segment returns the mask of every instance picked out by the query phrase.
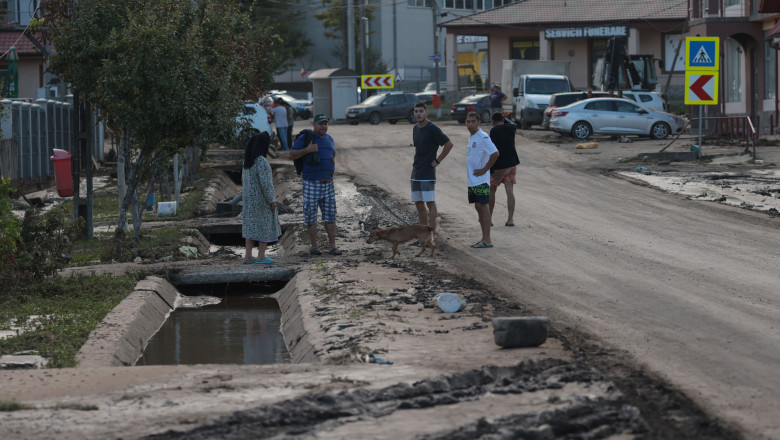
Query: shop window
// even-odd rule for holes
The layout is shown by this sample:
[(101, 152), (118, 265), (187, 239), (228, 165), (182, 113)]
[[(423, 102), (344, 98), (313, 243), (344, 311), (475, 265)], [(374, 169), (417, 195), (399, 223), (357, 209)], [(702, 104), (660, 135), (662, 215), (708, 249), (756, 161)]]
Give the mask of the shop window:
[(724, 48), (725, 56), (724, 64), (725, 68), (725, 86), (726, 102), (741, 102), (741, 97), (742, 77), (741, 79), (742, 67), (742, 61), (743, 51), (741, 45), (736, 41), (730, 38), (725, 40)]
[(511, 51), (510, 55), (511, 59), (530, 60), (536, 60), (540, 59), (540, 45), (538, 39), (510, 39)]
[(764, 66), (764, 99), (774, 99), (776, 96), (776, 76), (777, 52), (771, 45), (771, 39), (765, 43), (765, 47), (764, 51), (765, 55)]

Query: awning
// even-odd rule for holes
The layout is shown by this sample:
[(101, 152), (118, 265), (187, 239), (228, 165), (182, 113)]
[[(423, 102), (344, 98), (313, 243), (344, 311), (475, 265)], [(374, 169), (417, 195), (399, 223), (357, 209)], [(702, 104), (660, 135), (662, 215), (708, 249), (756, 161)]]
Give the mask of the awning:
[(761, 0), (760, 5), (758, 11), (760, 13), (780, 13), (780, 0)]

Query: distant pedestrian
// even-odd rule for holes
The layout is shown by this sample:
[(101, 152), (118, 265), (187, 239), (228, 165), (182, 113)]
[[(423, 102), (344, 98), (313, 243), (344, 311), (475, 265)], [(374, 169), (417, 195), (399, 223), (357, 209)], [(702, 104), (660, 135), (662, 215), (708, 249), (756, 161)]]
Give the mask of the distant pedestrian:
[(499, 112), (503, 114), (503, 103), (508, 97), (503, 93), (501, 91), (500, 87), (495, 83), (492, 88), (491, 92), (489, 96), (490, 112), (492, 114), (496, 112)]
[(493, 125), (490, 131), (490, 139), (498, 150), (499, 154), (498, 158), (491, 168), (490, 187), (490, 197), (489, 208), (491, 215), (491, 220), (493, 214), (496, 194), (499, 186), (503, 183), (507, 194), (507, 200), (508, 218), (504, 226), (514, 227), (513, 217), (515, 206), (515, 199), (513, 191), (513, 187), (516, 182), (516, 167), (519, 163), (519, 159), (517, 153), (515, 145), (515, 137), (517, 126), (506, 118), (503, 114), (496, 112), (491, 117)]
[[(265, 157), (270, 147), (270, 137), (267, 132), (261, 132), (251, 138), (246, 147), (242, 173), (242, 235), (245, 239), (245, 250), (244, 263), (270, 264), (276, 262), (265, 255), (267, 243), (276, 242), (282, 234), (279, 221), (271, 168)], [(258, 255), (256, 259), (252, 256), (255, 241), (258, 246)]]
[[(416, 207), (420, 224), (433, 226), (438, 214), (435, 199), (436, 169), (445, 158), (453, 147), (452, 143), (437, 125), (428, 120), (428, 109), (424, 102), (417, 102), (414, 107), (414, 115), (417, 122), (413, 129), (413, 142), (415, 150), (411, 176), (411, 198)], [(440, 146), (443, 146), (441, 154), (437, 154)]]
[(286, 110), (287, 114), (287, 121), (288, 125), (287, 130), (287, 134), (288, 146), (291, 146), (294, 141), (293, 133), (293, 129), (295, 116), (295, 110), (289, 102), (283, 101), (283, 104)]
[(287, 128), (288, 127), (287, 116), (287, 111), (284, 105), (284, 100), (281, 98), (277, 98), (274, 103), (275, 105), (271, 110), (276, 127), (278, 136), (280, 141), (280, 150), (288, 150), (290, 147)]
[(489, 171), (499, 157), (499, 152), (486, 133), (480, 129), (480, 116), (475, 112), (468, 112), (465, 123), (468, 130), (471, 135), (468, 141), (466, 154), (468, 187), (468, 203), (473, 203), (477, 212), (482, 234), (481, 240), (472, 245), (473, 248), (492, 248), (493, 246), (490, 235), (491, 217), (489, 206), (490, 198), (490, 178)]
[(336, 228), (336, 204), (333, 180), (335, 169), (335, 160), (336, 152), (333, 138), (327, 134), (329, 118), (325, 114), (319, 113), (313, 117), (313, 132), (312, 139), (309, 145), (304, 145), (306, 136), (299, 136), (293, 145), (289, 154), (291, 160), (299, 159), (311, 153), (316, 153), (319, 158), (319, 162), (315, 164), (307, 160), (303, 161), (302, 177), (303, 181), (303, 207), (304, 221), (311, 244), (310, 255), (321, 255), (317, 240), (317, 212), (319, 207), (329, 242), (329, 255), (339, 255), (343, 253), (335, 246)]

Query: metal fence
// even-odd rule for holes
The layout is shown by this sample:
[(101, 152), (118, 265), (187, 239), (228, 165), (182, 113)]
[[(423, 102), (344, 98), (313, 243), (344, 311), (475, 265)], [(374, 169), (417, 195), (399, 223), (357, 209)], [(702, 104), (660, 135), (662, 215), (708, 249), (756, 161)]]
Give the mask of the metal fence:
[[(33, 102), (5, 100), (1, 101), (3, 109), (0, 119), (2, 123), (2, 138), (0, 153), (0, 169), (3, 173), (2, 177), (20, 180), (47, 178), (53, 174), (53, 162), (49, 159), (55, 148), (73, 152), (73, 107), (72, 102), (42, 99), (38, 99)], [(91, 123), (92, 131), (90, 138), (92, 155), (98, 161), (104, 160), (104, 127), (93, 114)]]

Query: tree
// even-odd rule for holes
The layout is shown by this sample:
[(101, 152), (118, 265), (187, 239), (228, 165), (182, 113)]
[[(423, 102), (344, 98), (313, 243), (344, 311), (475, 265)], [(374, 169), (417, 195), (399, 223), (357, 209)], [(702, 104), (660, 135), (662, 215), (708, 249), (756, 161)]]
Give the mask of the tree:
[[(344, 0), (321, 0), (322, 4), (329, 7), (323, 12), (314, 15), (321, 21), (325, 30), (324, 34), (326, 38), (338, 41), (333, 51), (333, 55), (339, 57), (345, 66), (347, 63), (347, 34), (345, 25), (347, 18)], [(362, 66), (360, 50), (356, 50), (356, 68), (360, 74), (384, 73), (389, 70), (387, 64), (383, 61), (379, 52), (369, 47), (366, 51), (366, 72), (360, 72)], [(374, 11), (377, 7), (373, 5), (367, 5), (360, 7), (356, 6), (356, 11), (353, 24), (355, 31), (355, 47), (359, 47), (361, 42), (359, 29), (360, 15), (359, 10), (363, 9), (363, 15), (371, 21), (375, 19)], [(370, 35), (376, 31), (369, 31)]]
[(280, 73), (293, 66), (293, 60), (298, 59), (306, 55), (312, 42), (306, 35), (301, 25), (300, 14), (303, 9), (308, 7), (299, 0), (255, 0), (242, 2), (243, 9), (249, 12), (254, 31), (268, 36), (274, 40), (276, 50), (272, 54), (275, 58), (270, 65), (276, 66), (275, 73)]
[(51, 58), (50, 68), (64, 79), (83, 98), (99, 109), (103, 117), (114, 121), (121, 129), (122, 148), (120, 154), (127, 164), (126, 193), (120, 204), (118, 230), (126, 227), (128, 209), (132, 209), (135, 241), (140, 241), (141, 209), (137, 192), (140, 183), (146, 181), (159, 167), (168, 165), (173, 156), (191, 145), (206, 149), (210, 142), (232, 140), (237, 126), (236, 117), (244, 99), (271, 82), (272, 67), (268, 61), (275, 45), (271, 39), (254, 30), (247, 14), (241, 11), (237, 1), (121, 0), (80, 1), (75, 5), (71, 0), (47, 0), (43, 5), (45, 12), (45, 34), (58, 50)]

